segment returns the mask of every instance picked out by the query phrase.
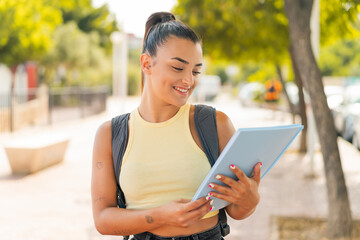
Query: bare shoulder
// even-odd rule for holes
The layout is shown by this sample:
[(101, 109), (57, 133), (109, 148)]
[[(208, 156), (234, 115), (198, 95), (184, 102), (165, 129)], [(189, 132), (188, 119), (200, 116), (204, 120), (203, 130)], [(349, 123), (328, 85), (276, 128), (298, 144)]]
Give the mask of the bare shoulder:
[(109, 207), (116, 207), (116, 201), (116, 184), (114, 171), (112, 159), (111, 132), (111, 121), (106, 121), (99, 126), (96, 133), (94, 143), (93, 149), (92, 166), (91, 189), (92, 204), (93, 212), (95, 222), (96, 226), (100, 220), (101, 212), (105, 209)]
[(111, 120), (109, 120), (101, 124), (98, 128), (96, 133), (96, 137), (103, 137), (109, 135), (111, 136)]
[(93, 154), (100, 153), (103, 157), (106, 156), (111, 156), (112, 147), (111, 144), (111, 122), (110, 120), (101, 124), (98, 128), (95, 137), (93, 150)]
[(219, 146), (220, 154), (224, 148), (235, 132), (235, 129), (229, 117), (224, 113), (220, 111), (216, 111), (216, 119), (218, 135), (219, 142)]

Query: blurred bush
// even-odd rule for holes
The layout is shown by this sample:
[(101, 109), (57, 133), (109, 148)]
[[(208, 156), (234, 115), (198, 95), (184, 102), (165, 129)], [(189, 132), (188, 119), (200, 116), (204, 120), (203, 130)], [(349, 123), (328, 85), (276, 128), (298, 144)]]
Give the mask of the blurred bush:
[(99, 44), (100, 38), (97, 32), (85, 33), (80, 30), (75, 22), (69, 22), (58, 27), (53, 36), (54, 46), (44, 57), (40, 63), (45, 67), (45, 78), (52, 86), (91, 86), (111, 83), (111, 56), (107, 56)]
[(140, 48), (136, 48), (134, 49), (129, 49), (128, 56), (128, 95), (138, 95), (140, 94), (141, 76), (141, 67), (140, 62), (141, 50)]
[(78, 1), (68, 0), (30, 0), (26, 1), (12, 0), (0, 0), (0, 62), (5, 64), (12, 69), (14, 73), (17, 66), (28, 61), (36, 61), (39, 66), (39, 76), (40, 82), (45, 82), (52, 86), (78, 86), (111, 85), (111, 57), (112, 45), (110, 39), (111, 33), (119, 30), (114, 16), (105, 4), (98, 8), (93, 8), (91, 0), (82, 0)]
[(356, 39), (343, 39), (331, 45), (322, 48), (320, 54), (319, 62), (319, 66), (321, 70), (323, 75), (328, 76), (360, 76), (360, 53), (360, 38)]

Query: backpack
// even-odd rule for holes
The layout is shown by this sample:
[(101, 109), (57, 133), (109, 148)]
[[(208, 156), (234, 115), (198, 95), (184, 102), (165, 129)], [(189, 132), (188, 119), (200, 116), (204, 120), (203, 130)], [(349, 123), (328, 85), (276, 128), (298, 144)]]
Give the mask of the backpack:
[[(195, 127), (201, 143), (209, 162), (212, 168), (219, 155), (219, 147), (216, 123), (216, 112), (215, 108), (204, 105), (195, 105), (194, 119)], [(112, 150), (113, 163), (117, 186), (117, 204), (119, 208), (126, 208), (125, 197), (118, 180), (120, 175), (122, 161), (127, 144), (128, 136), (128, 120), (131, 113), (126, 113), (113, 118), (111, 121)], [(227, 236), (230, 232), (230, 227), (227, 223), (227, 217), (224, 209), (219, 209), (219, 221), (222, 236)], [(124, 236), (125, 240), (129, 239), (129, 236)]]

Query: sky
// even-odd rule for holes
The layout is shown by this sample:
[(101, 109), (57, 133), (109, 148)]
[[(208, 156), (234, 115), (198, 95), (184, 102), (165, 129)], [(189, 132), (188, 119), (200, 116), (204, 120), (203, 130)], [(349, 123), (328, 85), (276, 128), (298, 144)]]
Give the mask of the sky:
[(143, 37), (145, 29), (145, 24), (147, 19), (152, 13), (162, 11), (170, 11), (176, 3), (176, 0), (92, 0), (93, 6), (98, 7), (102, 6), (103, 4), (107, 4), (111, 12), (115, 14), (119, 24), (123, 24), (123, 29), (128, 33), (133, 33), (139, 37)]

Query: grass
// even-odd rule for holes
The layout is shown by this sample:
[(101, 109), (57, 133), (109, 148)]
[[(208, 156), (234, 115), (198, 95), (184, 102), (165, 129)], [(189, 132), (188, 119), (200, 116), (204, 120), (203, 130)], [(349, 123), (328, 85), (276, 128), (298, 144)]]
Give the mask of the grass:
[[(327, 223), (326, 219), (316, 218), (294, 217), (277, 217), (278, 240), (330, 240), (326, 236), (326, 229)], [(353, 237), (348, 239), (355, 240), (360, 240), (360, 220), (354, 220), (353, 231)], [(344, 238), (336, 240), (345, 240)]]

